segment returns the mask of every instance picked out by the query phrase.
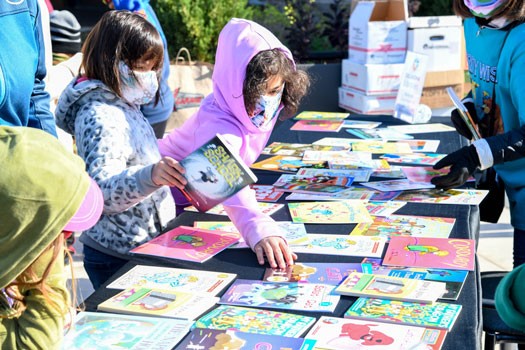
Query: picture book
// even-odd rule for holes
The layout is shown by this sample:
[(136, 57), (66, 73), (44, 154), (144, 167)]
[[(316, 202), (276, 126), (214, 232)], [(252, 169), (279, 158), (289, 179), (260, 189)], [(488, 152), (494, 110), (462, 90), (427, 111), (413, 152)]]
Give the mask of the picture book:
[(196, 270), (155, 266), (137, 265), (128, 271), (107, 286), (107, 288), (120, 289), (127, 289), (134, 286), (139, 287), (155, 289), (179, 290), (191, 293), (198, 293), (210, 296), (215, 296), (220, 292), (235, 279), (236, 274), (201, 270)]
[(164, 318), (95, 312), (79, 312), (75, 317), (71, 327), (65, 334), (62, 349), (77, 350), (95, 349), (100, 350), (138, 349), (159, 350), (171, 350), (189, 331), (194, 321)]
[(402, 191), (396, 199), (408, 202), (433, 203), (448, 204), (471, 205), (479, 205), (488, 193), (488, 190), (466, 189), (451, 189), (447, 190), (433, 189), (428, 190)]
[(386, 217), (390, 216), (405, 205), (407, 202), (397, 201), (369, 201), (365, 206), (370, 215), (377, 217), (378, 216), (386, 216)]
[(220, 305), (201, 317), (194, 323), (194, 328), (202, 328), (238, 331), (259, 334), (265, 334), (278, 335), (290, 337), (300, 337), (315, 323), (316, 317), (306, 316), (290, 313), (260, 309), (227, 305)]
[(251, 166), (252, 169), (264, 170), (271, 171), (287, 173), (296, 173), (299, 169), (304, 168), (328, 168), (328, 162), (322, 161), (315, 163), (307, 163), (302, 161), (302, 157), (288, 156), (276, 155), (254, 163)]
[(228, 330), (206, 329), (201, 329), (197, 328), (192, 330), (174, 350), (203, 350), (207, 349), (216, 350), (232, 349), (239, 350), (252, 350), (256, 349), (265, 350), (313, 350), (315, 343), (313, 340), (307, 341), (301, 338), (286, 337), (277, 335), (258, 334)]
[(433, 140), (415, 139), (412, 139), (408, 140), (401, 140), (396, 142), (401, 143), (403, 143), (408, 144), (412, 151), (413, 152), (428, 152), (432, 153), (437, 152), (438, 147), (440, 143), (440, 140)]
[(303, 111), (294, 117), (295, 120), (341, 120), (347, 118), (350, 114), (346, 112), (335, 112), (313, 111)]
[(382, 124), (381, 122), (365, 121), (353, 120), (347, 119), (343, 121), (343, 123), (342, 127), (344, 128), (365, 129), (373, 129), (377, 127)]
[(364, 140), (362, 141), (357, 141), (352, 143), (352, 151), (369, 152), (373, 154), (398, 153), (411, 153), (412, 150), (408, 144), (400, 142), (393, 142), (378, 140)]
[(405, 278), (353, 272), (339, 285), (335, 289), (335, 293), (350, 296), (356, 296), (375, 297), (385, 299), (426, 303), (433, 303), (445, 293), (445, 283), (439, 282)]
[(445, 330), (436, 329), (380, 322), (368, 320), (362, 320), (350, 319), (322, 316), (315, 324), (304, 338), (310, 340), (316, 340), (316, 348), (330, 350), (380, 349), (385, 350), (397, 350), (426, 349), (439, 350), (442, 346), (447, 333)]
[(475, 240), (470, 239), (448, 238), (422, 237), (407, 237), (400, 236), (391, 238), (390, 242), (383, 261), (383, 265), (389, 265), (413, 267), (442, 268), (456, 270), (466, 270), (473, 271), (475, 266)]
[(372, 188), (376, 190), (384, 192), (393, 191), (402, 191), (407, 190), (422, 189), (435, 188), (435, 186), (429, 182), (418, 182), (407, 179), (394, 179), (390, 180), (376, 181), (364, 183), (360, 185), (367, 187)]
[(449, 237), (455, 222), (454, 218), (424, 216), (406, 215), (391, 215), (386, 217), (380, 216), (373, 217), (373, 222), (369, 223), (360, 223), (350, 233), (351, 236), (378, 236), (390, 238), (397, 236), (424, 237), (441, 237), (445, 238)]
[(345, 148), (343, 149), (348, 149), (350, 148), (352, 143), (356, 141), (355, 139), (350, 138), (328, 137), (323, 137), (313, 142), (312, 144), (315, 145), (338, 146)]
[(431, 153), (410, 153), (408, 154), (385, 154), (379, 157), (390, 163), (402, 164), (425, 165), (435, 165), (439, 160), (443, 158), (447, 154)]
[(361, 191), (355, 191), (355, 188), (351, 188), (334, 195), (311, 194), (297, 193), (292, 193), (285, 198), (286, 200), (293, 201), (323, 201), (346, 200), (362, 200), (366, 201), (370, 199), (374, 195), (374, 191), (367, 191), (369, 192)]
[(302, 158), (304, 151), (308, 150), (331, 151), (341, 150), (345, 148), (341, 146), (320, 145), (306, 144), (294, 143), (272, 142), (271, 144), (264, 148), (261, 154), (268, 155), (279, 155), (298, 156)]
[(328, 151), (310, 150), (306, 150), (303, 155), (302, 161), (307, 163), (311, 162), (316, 163), (323, 161), (345, 160), (352, 159), (353, 157), (348, 150)]
[(304, 131), (325, 132), (337, 132), (341, 129), (343, 122), (342, 120), (299, 120), (289, 129), (295, 131)]
[(473, 140), (478, 140), (482, 138), (477, 126), (465, 105), (463, 103), (457, 95), (452, 87), (447, 87), (446, 90), (451, 100), (454, 104), (460, 116), (467, 127), (473, 136)]
[(215, 137), (187, 156), (179, 162), (185, 169), (184, 177), (186, 177), (187, 183), (183, 192), (188, 199), (199, 211), (204, 212), (222, 202), (235, 194), (244, 187), (257, 181), (256, 177), (250, 169), (242, 160), (240, 157), (230, 150), (220, 134), (217, 134)]
[(209, 259), (231, 245), (238, 242), (240, 238), (240, 234), (223, 231), (218, 231), (208, 230), (185, 226), (179, 226), (129, 251), (134, 254), (141, 254), (197, 262), (201, 263)]
[(289, 265), (283, 269), (266, 268), (265, 273), (263, 277), (263, 281), (274, 282), (290, 282), (313, 283), (319, 283), (333, 285), (338, 285), (349, 273), (354, 271), (358, 272), (362, 272), (362, 268), (361, 263), (325, 263), (310, 262), (306, 263), (296, 263), (293, 265)]
[(189, 320), (193, 320), (208, 310), (218, 302), (220, 298), (175, 290), (165, 290), (140, 287), (132, 287), (123, 291), (99, 304), (98, 305), (98, 310), (108, 312), (173, 318)]
[(428, 166), (406, 166), (401, 168), (406, 178), (410, 181), (415, 182), (426, 183), (430, 183), (432, 178), (438, 176), (442, 176), (448, 174), (450, 170), (448, 168), (436, 169), (432, 167)]
[(387, 172), (383, 170), (378, 171), (374, 171), (371, 175), (372, 177), (387, 178), (406, 178), (403, 172), (402, 171), (400, 166), (390, 166), (390, 167)]
[(366, 209), (364, 201), (354, 200), (340, 200), (342, 201), (324, 202), (302, 202), (288, 203), (288, 206), (293, 222), (297, 223), (337, 224), (352, 223), (373, 222), (372, 218)]
[(440, 123), (430, 123), (426, 124), (418, 124), (404, 125), (406, 124), (400, 125), (393, 125), (387, 126), (388, 128), (405, 133), (409, 134), (428, 133), (456, 131), (454, 127), (450, 126)]
[(429, 304), (383, 299), (359, 297), (345, 313), (343, 317), (347, 318), (394, 323), (441, 329), (449, 331), (451, 330), (463, 306), (456, 304), (437, 302)]
[[(283, 208), (284, 204), (276, 203), (258, 202), (258, 206), (260, 211), (265, 214), (269, 215), (273, 214), (282, 208)], [(227, 214), (222, 204), (219, 204), (205, 213), (218, 215), (227, 216)], [(184, 208), (185, 211), (190, 211), (197, 212), (198, 210), (193, 206), (189, 206)]]
[(374, 169), (377, 165), (372, 158), (372, 154), (369, 152), (347, 152), (345, 157), (334, 158), (327, 162), (330, 169), (354, 169), (361, 168)]
[(308, 236), (308, 242), (302, 245), (293, 246), (293, 251), (296, 253), (304, 253), (345, 256), (368, 257), (381, 257), (384, 251), (387, 238), (381, 237), (354, 236), (333, 234), (318, 234), (310, 233)]
[(298, 310), (312, 312), (333, 312), (340, 300), (340, 296), (332, 293), (333, 285), (314, 283), (282, 282), (268, 282), (257, 280), (236, 279), (233, 283), (221, 297), (218, 303), (221, 304), (273, 309)]
[(390, 201), (397, 197), (401, 192), (399, 191), (393, 191), (383, 192), (379, 191), (366, 187), (360, 185), (356, 185), (352, 190), (354, 192), (360, 192), (364, 194), (370, 195), (369, 200), (378, 202), (383, 201), (383, 202)]
[(343, 169), (339, 170), (335, 169), (321, 169), (305, 168), (301, 168), (297, 173), (298, 176), (310, 177), (317, 176), (334, 176), (349, 177), (353, 177), (354, 182), (367, 182), (369, 179), (372, 172), (370, 169)]
[(349, 189), (353, 181), (353, 177), (327, 176), (322, 175), (309, 177), (287, 174), (282, 174), (273, 185), (276, 191), (287, 192), (293, 192), (313, 194), (318, 194), (333, 195)]
[(276, 191), (274, 187), (270, 185), (263, 185), (253, 184), (249, 186), (255, 191), (256, 195), (256, 199), (257, 201), (268, 202), (277, 202), (283, 194), (282, 192)]
[(414, 137), (405, 133), (401, 131), (387, 128), (367, 129), (356, 129), (350, 128), (345, 131), (358, 138), (366, 140), (402, 140), (413, 139)]

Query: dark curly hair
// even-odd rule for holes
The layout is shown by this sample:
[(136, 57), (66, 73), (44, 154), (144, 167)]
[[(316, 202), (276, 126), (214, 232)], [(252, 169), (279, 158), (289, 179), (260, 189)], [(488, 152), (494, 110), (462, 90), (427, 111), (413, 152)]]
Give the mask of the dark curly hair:
[[(492, 19), (504, 17), (512, 21), (518, 20), (522, 22), (525, 18), (525, 8), (523, 0), (509, 0), (498, 9), (497, 9), (491, 18)], [(470, 11), (468, 7), (464, 4), (464, 0), (453, 0), (453, 7), (455, 14), (463, 18), (474, 17), (474, 16)]]
[(295, 69), (294, 65), (280, 49), (273, 49), (260, 52), (251, 59), (246, 69), (246, 76), (243, 87), (243, 93), (245, 106), (248, 114), (252, 113), (260, 96), (265, 94), (268, 81), (275, 76), (281, 76), (285, 85), (281, 100), (284, 106), (282, 117), (287, 118), (294, 116), (298, 109), (299, 104), (301, 100), (306, 94), (310, 86), (310, 79), (307, 73), (303, 71)]

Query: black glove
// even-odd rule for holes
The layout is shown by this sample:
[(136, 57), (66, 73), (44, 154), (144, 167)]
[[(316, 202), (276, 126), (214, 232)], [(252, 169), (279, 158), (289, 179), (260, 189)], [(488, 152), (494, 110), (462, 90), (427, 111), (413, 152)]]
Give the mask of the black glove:
[(474, 145), (466, 146), (446, 156), (435, 164), (433, 168), (436, 169), (440, 169), (450, 165), (451, 167), (449, 173), (446, 175), (432, 178), (430, 182), (438, 188), (443, 189), (448, 189), (458, 187), (464, 184), (468, 179), (480, 165), (480, 163), (478, 155)]
[[(457, 132), (469, 140), (472, 140), (473, 136), (470, 130), (461, 117), (457, 109), (454, 109), (451, 113), (451, 119), (454, 126)], [(474, 123), (477, 123), (477, 116), (474, 104), (475, 103), (469, 102), (464, 103), (464, 104), (468, 111)]]

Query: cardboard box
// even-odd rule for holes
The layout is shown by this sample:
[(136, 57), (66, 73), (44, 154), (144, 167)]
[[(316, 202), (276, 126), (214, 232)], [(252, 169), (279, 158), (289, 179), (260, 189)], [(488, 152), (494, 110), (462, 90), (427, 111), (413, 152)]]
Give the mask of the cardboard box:
[(439, 16), (435, 17), (410, 17), (408, 23), (408, 40), (407, 49), (414, 52), (424, 54), (428, 56), (427, 70), (430, 72), (435, 71), (457, 70), (462, 68), (463, 60), (462, 38), (463, 32), (461, 18), (456, 16)]
[(394, 107), (397, 94), (377, 95), (365, 95), (353, 90), (343, 87), (339, 87), (339, 107), (355, 113), (364, 114), (380, 114), (393, 115)]
[(343, 87), (352, 89), (366, 95), (390, 94), (398, 91), (400, 83), (400, 78), (403, 71), (404, 63), (394, 64), (386, 64), (382, 65), (378, 64), (363, 64), (357, 63), (345, 58), (342, 62), (342, 72), (341, 81)]
[(358, 2), (351, 14), (349, 21), (349, 59), (357, 63), (366, 64), (377, 64), (400, 63), (404, 62), (407, 45), (407, 24), (408, 12), (406, 0), (380, 0), (378, 1), (362, 1)]
[(434, 72), (427, 72), (424, 86), (420, 103), (428, 106), (432, 108), (452, 107), (453, 105), (445, 89), (450, 86), (451, 86), (459, 97), (462, 98), (464, 94), (464, 87), (465, 73), (462, 69), (458, 70)]

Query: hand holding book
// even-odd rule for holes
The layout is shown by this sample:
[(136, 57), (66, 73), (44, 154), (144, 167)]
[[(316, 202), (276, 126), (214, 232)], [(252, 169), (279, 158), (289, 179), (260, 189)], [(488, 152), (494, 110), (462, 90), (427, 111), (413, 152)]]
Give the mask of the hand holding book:
[(451, 113), (451, 118), (454, 125), (456, 129), (459, 133), (465, 137), (470, 140), (478, 140), (482, 138), (479, 132), (475, 118), (476, 115), (473, 103), (468, 102), (464, 104), (455, 93), (451, 87), (448, 87), (446, 90), (457, 109)]

